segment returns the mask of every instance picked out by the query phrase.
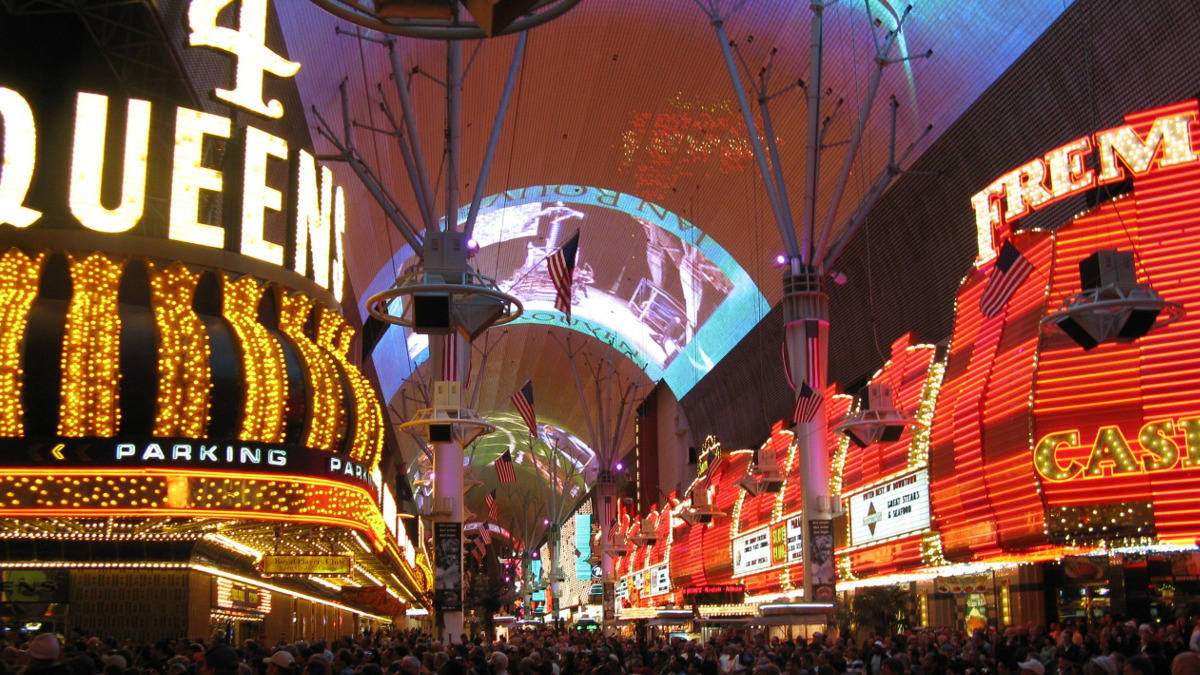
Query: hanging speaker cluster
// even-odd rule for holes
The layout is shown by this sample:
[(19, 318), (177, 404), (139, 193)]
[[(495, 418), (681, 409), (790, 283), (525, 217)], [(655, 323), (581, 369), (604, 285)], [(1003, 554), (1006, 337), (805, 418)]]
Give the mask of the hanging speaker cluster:
[(709, 524), (715, 517), (725, 515), (725, 513), (715, 509), (710, 502), (707, 488), (695, 488), (692, 493), (692, 505), (681, 510), (680, 517), (689, 526), (697, 524)]
[(909, 416), (895, 408), (892, 385), (885, 383), (868, 384), (866, 403), (859, 411), (848, 413), (841, 423), (835, 426), (834, 430), (845, 435), (857, 446), (863, 448), (877, 442), (888, 443), (898, 441), (905, 432), (913, 429), (916, 425), (915, 421)]
[(1099, 250), (1078, 263), (1082, 290), (1064, 300), (1058, 311), (1048, 315), (1041, 320), (1041, 329), (1050, 335), (1065, 335), (1086, 351), (1108, 342), (1129, 343), (1142, 337), (1155, 328), (1167, 325), (1183, 317), (1183, 304), (1165, 301), (1150, 285), (1137, 282), (1132, 251)]
[(775, 450), (764, 448), (758, 451), (756, 460), (749, 468), (746, 475), (736, 483), (752, 497), (764, 493), (777, 493), (783, 488), (784, 478), (778, 468), (777, 456)]
[(637, 532), (631, 536), (632, 542), (640, 546), (654, 546), (657, 542), (657, 535), (655, 525), (650, 515), (648, 515), (640, 522)]

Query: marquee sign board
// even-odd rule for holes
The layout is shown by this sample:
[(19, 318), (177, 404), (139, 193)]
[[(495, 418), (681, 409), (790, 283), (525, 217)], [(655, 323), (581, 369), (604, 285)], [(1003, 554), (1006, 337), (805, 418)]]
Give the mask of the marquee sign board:
[(929, 476), (927, 470), (923, 469), (915, 472), (901, 475), (867, 489), (850, 494), (846, 499), (850, 526), (850, 546), (860, 546), (927, 529), (930, 525), (930, 507)]
[(344, 555), (268, 555), (263, 556), (260, 565), (260, 569), (264, 574), (275, 575), (305, 575), (310, 576), (333, 575), (346, 575), (352, 573), (353, 557)]

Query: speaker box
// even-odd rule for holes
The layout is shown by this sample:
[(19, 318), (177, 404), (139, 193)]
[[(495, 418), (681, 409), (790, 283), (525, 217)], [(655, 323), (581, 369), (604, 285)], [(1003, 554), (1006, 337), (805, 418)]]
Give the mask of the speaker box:
[(880, 437), (879, 441), (885, 443), (895, 442), (900, 440), (904, 427), (899, 425), (889, 425), (884, 427), (884, 429)]
[(428, 426), (428, 439), (430, 443), (443, 442), (453, 442), (452, 426), (448, 424), (433, 424)]
[(449, 294), (414, 294), (413, 299), (413, 312), (414, 332), (421, 334), (447, 334), (451, 332), (451, 299)]
[(1134, 269), (1132, 252), (1113, 250), (1099, 250), (1079, 262), (1079, 266), (1082, 289), (1086, 291), (1113, 284), (1127, 284), (1131, 285), (1136, 283), (1136, 274)]
[(1145, 336), (1154, 325), (1161, 311), (1160, 309), (1144, 309), (1140, 310), (1131, 310), (1128, 317), (1118, 333), (1118, 340), (1131, 341)]
[(1057, 322), (1056, 326), (1086, 351), (1098, 346), (1099, 342), (1085, 326), (1070, 317), (1065, 317)]
[(843, 430), (843, 433), (857, 446), (861, 448), (865, 448), (870, 444), (866, 441), (855, 434), (854, 430), (848, 428)]

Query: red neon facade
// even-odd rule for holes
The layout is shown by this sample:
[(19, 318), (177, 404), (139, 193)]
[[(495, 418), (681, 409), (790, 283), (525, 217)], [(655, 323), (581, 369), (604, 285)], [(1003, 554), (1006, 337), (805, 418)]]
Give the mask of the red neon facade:
[[(949, 562), (1041, 560), (1107, 543), (1193, 545), (1200, 536), (1200, 519), (1192, 506), (1195, 479), (1200, 475), (1200, 402), (1193, 394), (1200, 377), (1193, 353), (1200, 340), (1200, 283), (1192, 262), (1200, 245), (1200, 154), (1175, 148), (1167, 164), (1164, 144), (1153, 147), (1156, 120), (1189, 115), (1189, 139), (1198, 137), (1200, 109), (1192, 100), (1127, 116), (1126, 122), (1152, 156), (1127, 159), (1119, 147), (1105, 160), (1132, 174), (1132, 193), (1096, 206), (1055, 231), (1013, 232), (1010, 239), (1038, 270), (1019, 287), (1000, 314), (988, 320), (980, 312), (980, 298), (995, 265), (992, 260), (968, 272), (958, 292), (954, 327), (947, 352), (939, 357), (934, 346), (913, 346), (907, 334), (894, 342), (889, 362), (871, 379), (893, 386), (896, 408), (925, 424), (899, 441), (857, 448), (832, 431), (829, 440), (835, 492), (847, 499), (910, 472), (929, 472), (930, 525), (867, 545), (838, 541), (842, 578), (860, 578), (933, 567)], [(787, 517), (799, 513), (799, 490), (789, 432), (779, 427), (765, 446), (780, 450), (779, 466), (789, 479), (780, 493), (749, 496), (736, 483), (746, 475), (751, 453), (728, 453), (710, 470), (713, 506), (726, 514), (707, 525), (664, 529), (660, 519), (659, 540), (649, 557), (638, 550), (625, 559), (624, 575), (668, 561), (673, 589), (700, 584), (743, 584), (749, 597), (791, 592), (800, 586), (802, 569), (773, 556), (767, 568), (739, 574), (732, 547), (738, 537), (765, 527), (773, 546)], [(1150, 283), (1165, 300), (1184, 304), (1186, 317), (1130, 343), (1109, 343), (1086, 352), (1066, 336), (1044, 334), (1039, 321), (1080, 288), (1079, 261), (1100, 249), (1134, 250), (1139, 283)], [(831, 427), (851, 409), (851, 399), (828, 392)], [(1051, 193), (1034, 208), (1083, 192), (1074, 188)], [(1069, 178), (1082, 186), (1090, 169), (1082, 162)], [(1040, 193), (1017, 178), (1023, 199)], [(1070, 145), (1101, 152), (1105, 144), (1098, 141)], [(995, 184), (986, 191), (998, 203), (1006, 197)], [(631, 604), (665, 605), (665, 596)], [(1096, 185), (1121, 179), (1111, 171)]]

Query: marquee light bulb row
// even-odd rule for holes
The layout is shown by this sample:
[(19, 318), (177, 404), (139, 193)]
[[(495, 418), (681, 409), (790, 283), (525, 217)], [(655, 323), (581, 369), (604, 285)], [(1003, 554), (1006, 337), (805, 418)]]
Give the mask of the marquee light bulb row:
[[(144, 356), (157, 359), (157, 396), (153, 432), (154, 437), (204, 438), (211, 420), (213, 376), (211, 367), (212, 349), (208, 328), (193, 307), (202, 271), (177, 263), (159, 263), (97, 253), (82, 258), (67, 256), (73, 293), (68, 304), (62, 352), (58, 435), (66, 437), (113, 437), (121, 433), (121, 317), (118, 294), (127, 265), (147, 264), (157, 350)], [(336, 452), (349, 444), (352, 458), (375, 470), (382, 454), (384, 425), (380, 402), (365, 377), (348, 358), (353, 331), (341, 316), (299, 295), (281, 298), (279, 316), (282, 339), (260, 323), (263, 295), (279, 291), (250, 276), (233, 278), (221, 273), (223, 316), (236, 336), (244, 383), (239, 439), (268, 443), (284, 442), (289, 385), (281, 339), (289, 340), (300, 358), (307, 380), (310, 428), (303, 441), (307, 447)], [(0, 254), (0, 438), (20, 437), (25, 433), (23, 395), (28, 375), (24, 367), (27, 326), (48, 252), (29, 254), (14, 248)]]
[(223, 277), (224, 296), (223, 315), (239, 338), (244, 378), (246, 408), (238, 438), (271, 443), (283, 442), (286, 410), (286, 394), (288, 382), (282, 347), (258, 320), (258, 306), (264, 290), (253, 277), (246, 276), (236, 279)]
[(200, 274), (176, 263), (168, 266), (151, 265), (152, 302), (158, 339), (158, 369), (159, 381), (157, 407), (154, 432), (155, 436), (201, 438), (210, 421), (211, 351), (208, 335), (201, 320), (191, 308)]
[[(336, 526), (336, 521), (348, 521), (366, 526), (375, 542), (384, 542), (387, 532), (386, 525), (370, 494), (364, 489), (323, 482), (245, 477), (215, 473), (195, 476), (149, 474), (115, 475), (104, 473), (97, 475), (0, 475), (0, 507), (11, 510), (33, 510), (38, 514), (82, 517), (93, 508), (110, 517), (153, 515), (155, 509), (192, 512), (193, 517), (206, 518), (214, 511), (283, 516), (307, 522), (317, 518)], [(364, 542), (364, 549), (379, 551), (383, 544), (368, 548)], [(99, 538), (108, 538), (104, 532)]]
[(354, 401), (354, 434), (351, 440), (349, 455), (353, 459), (367, 463), (372, 471), (376, 471), (383, 452), (383, 442), (385, 430), (382, 406), (373, 387), (362, 372), (349, 361), (349, 353), (354, 331), (340, 314), (321, 308), (317, 329), (317, 344), (324, 348), (340, 366), (350, 385)]
[(124, 264), (97, 253), (80, 260), (70, 257), (70, 274), (74, 289), (67, 314), (66, 332), (61, 360), (63, 379), (58, 430), (60, 437), (111, 437), (117, 433), (120, 420), (119, 400), (120, 372), (119, 344), (121, 321), (118, 311), (118, 290)]
[(305, 365), (304, 369), (313, 409), (308, 417), (311, 422), (301, 443), (307, 447), (339, 447), (345, 432), (345, 414), (342, 402), (342, 381), (332, 358), (305, 335), (305, 329), (312, 310), (312, 302), (302, 295), (286, 295), (281, 300), (279, 327), (299, 353)]
[(24, 435), (24, 407), (21, 394), (24, 377), (21, 345), (28, 321), (28, 315), (38, 291), (38, 281), (45, 256), (39, 253), (31, 257), (18, 249), (9, 249), (0, 259), (0, 327), (5, 327), (0, 333), (0, 437), (16, 437)]

